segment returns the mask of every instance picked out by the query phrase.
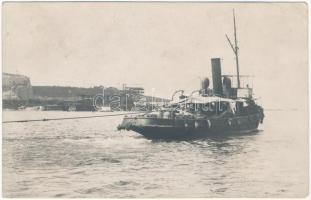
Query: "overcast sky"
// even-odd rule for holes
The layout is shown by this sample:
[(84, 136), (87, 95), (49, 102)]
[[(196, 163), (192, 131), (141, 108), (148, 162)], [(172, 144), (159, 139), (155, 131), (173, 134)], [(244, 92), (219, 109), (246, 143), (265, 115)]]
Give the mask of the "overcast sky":
[(307, 77), (308, 73), (307, 28), (307, 5), (302, 3), (230, 3), (111, 3), (5, 3), (3, 11), (3, 72), (23, 74), (30, 77), (33, 85), (58, 85), (87, 87), (98, 85), (121, 87), (122, 83), (132, 86), (141, 86), (146, 89), (146, 93), (151, 94), (153, 87), (156, 96), (169, 97), (176, 89), (184, 89), (188, 92), (198, 89), (200, 78), (211, 75), (211, 57), (222, 57), (222, 70), (225, 75), (235, 73), (234, 55), (225, 37), (227, 33), (233, 40), (233, 28), (232, 9), (235, 9), (240, 50), (240, 73), (254, 75), (254, 91), (256, 96), (261, 97), (262, 103), (268, 107), (307, 108)]

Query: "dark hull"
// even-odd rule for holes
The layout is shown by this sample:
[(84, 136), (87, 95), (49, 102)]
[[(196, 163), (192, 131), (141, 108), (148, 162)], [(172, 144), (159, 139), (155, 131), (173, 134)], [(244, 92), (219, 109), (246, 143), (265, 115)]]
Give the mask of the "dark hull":
[(126, 117), (123, 121), (119, 128), (120, 129), (132, 130), (148, 138), (153, 139), (183, 139), (201, 137), (222, 135), (239, 134), (243, 133), (248, 132), (256, 131), (260, 122), (262, 118), (259, 113), (254, 114), (242, 116), (238, 116), (227, 118), (220, 118), (198, 119), (168, 119), (158, 118), (136, 117)]

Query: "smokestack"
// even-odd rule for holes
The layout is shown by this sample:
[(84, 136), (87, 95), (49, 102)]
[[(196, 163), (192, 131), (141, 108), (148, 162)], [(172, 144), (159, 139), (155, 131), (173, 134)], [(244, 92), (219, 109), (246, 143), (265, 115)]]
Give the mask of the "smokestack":
[(211, 60), (212, 68), (212, 72), (213, 88), (213, 92), (215, 95), (222, 96), (223, 94), (222, 86), (221, 69), (221, 65), (220, 58), (212, 58)]

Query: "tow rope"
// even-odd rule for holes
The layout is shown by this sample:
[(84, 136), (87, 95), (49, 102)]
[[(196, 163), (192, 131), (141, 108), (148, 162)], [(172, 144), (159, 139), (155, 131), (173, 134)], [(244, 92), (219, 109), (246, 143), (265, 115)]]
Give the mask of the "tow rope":
[(38, 119), (22, 120), (8, 121), (4, 121), (1, 123), (22, 123), (29, 122), (44, 121), (48, 121), (65, 120), (77, 119), (94, 118), (105, 117), (118, 116), (132, 114), (137, 114), (146, 113), (144, 112), (134, 112), (132, 113), (124, 113), (105, 115), (86, 116), (74, 117), (55, 118), (48, 118)]

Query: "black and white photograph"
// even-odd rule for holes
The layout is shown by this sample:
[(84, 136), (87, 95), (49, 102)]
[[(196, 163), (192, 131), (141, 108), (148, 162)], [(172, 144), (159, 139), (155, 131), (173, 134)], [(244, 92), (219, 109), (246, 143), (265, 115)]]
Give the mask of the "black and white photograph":
[(309, 194), (309, 157), (308, 22), (308, 4), (304, 2), (234, 2), (124, 1), (120, 2), (106, 1), (40, 1), (3, 1), (2, 9), (2, 197), (7, 198), (242, 198), (306, 198)]

